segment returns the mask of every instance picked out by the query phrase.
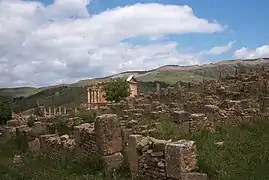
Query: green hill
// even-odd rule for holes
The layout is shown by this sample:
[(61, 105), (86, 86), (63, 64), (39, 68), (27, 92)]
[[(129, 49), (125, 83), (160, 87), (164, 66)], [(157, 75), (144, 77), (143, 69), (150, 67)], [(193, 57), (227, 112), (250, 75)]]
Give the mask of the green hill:
[(0, 96), (12, 98), (13, 109), (16, 111), (21, 111), (35, 107), (36, 107), (38, 101), (40, 105), (49, 106), (57, 106), (62, 105), (72, 107), (76, 106), (82, 103), (86, 103), (87, 95), (86, 87), (91, 84), (94, 84), (101, 81), (106, 81), (112, 78), (125, 78), (133, 74), (140, 82), (140, 92), (154, 91), (156, 86), (156, 82), (161, 83), (161, 87), (166, 87), (169, 85), (173, 85), (180, 81), (193, 82), (199, 82), (203, 80), (216, 80), (221, 75), (223, 76), (233, 74), (237, 71), (247, 71), (253, 68), (259, 68), (264, 65), (268, 65), (269, 59), (252, 59), (248, 60), (235, 60), (223, 61), (213, 64), (207, 64), (199, 66), (198, 65), (192, 66), (187, 66), (169, 65), (147, 71), (131, 71), (120, 73), (115, 75), (102, 78), (90, 79), (82, 80), (72, 84), (59, 85), (39, 88), (30, 87), (8, 88), (0, 89)]

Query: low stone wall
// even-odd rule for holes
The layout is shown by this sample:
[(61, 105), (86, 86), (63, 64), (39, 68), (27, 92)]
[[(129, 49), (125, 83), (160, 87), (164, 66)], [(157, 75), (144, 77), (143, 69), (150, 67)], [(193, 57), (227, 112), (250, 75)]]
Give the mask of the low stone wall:
[(163, 180), (167, 179), (194, 180), (206, 180), (208, 175), (196, 172), (198, 169), (196, 155), (196, 146), (194, 141), (181, 140), (176, 142), (161, 140), (149, 137), (144, 137), (140, 135), (131, 135), (129, 139), (127, 151), (128, 157), (129, 166), (132, 174), (132, 179), (153, 179)]
[(32, 128), (26, 127), (24, 124), (24, 127), (17, 128), (20, 133), (25, 135), (28, 142), (28, 147), (31, 152), (42, 152), (52, 154), (62, 152), (72, 152), (76, 153), (77, 157), (82, 157), (86, 158), (91, 155), (97, 153), (102, 159), (107, 170), (118, 168), (124, 163), (124, 159), (123, 155), (126, 155), (130, 169), (132, 173), (132, 179), (140, 178), (145, 179), (156, 179), (160, 180), (169, 179), (175, 179), (190, 180), (191, 178), (199, 180), (207, 179), (207, 175), (194, 172), (198, 169), (196, 157), (196, 147), (195, 142), (191, 141), (183, 140), (176, 142), (156, 139), (148, 136), (136, 135), (132, 134), (132, 130), (128, 133), (123, 133), (127, 130), (126, 127), (129, 128), (136, 122), (131, 122), (127, 124), (121, 124), (117, 115), (115, 114), (105, 114), (97, 117), (95, 122), (90, 124), (88, 123), (83, 124), (74, 127), (73, 138), (68, 135), (61, 136), (54, 134), (39, 135), (38, 137), (31, 136), (31, 129), (40, 132), (41, 127), (46, 127), (38, 123)]
[(89, 124), (90, 123), (85, 123), (74, 127), (74, 135), (76, 143), (76, 154), (79, 155), (88, 156), (94, 153), (98, 152), (98, 148), (96, 142), (96, 137), (93, 123)]

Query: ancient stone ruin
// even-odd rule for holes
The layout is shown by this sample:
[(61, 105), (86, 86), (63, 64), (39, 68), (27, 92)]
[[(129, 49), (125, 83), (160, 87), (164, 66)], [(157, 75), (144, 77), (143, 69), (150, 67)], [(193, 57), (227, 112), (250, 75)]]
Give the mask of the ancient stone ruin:
[(35, 151), (47, 153), (72, 152), (78, 156), (86, 158), (96, 153), (100, 155), (107, 169), (114, 169), (120, 167), (126, 158), (132, 174), (132, 179), (138, 178), (147, 179), (156, 179), (207, 180), (207, 175), (200, 172), (197, 163), (196, 142), (184, 139), (169, 140), (160, 139), (160, 130), (165, 122), (170, 122), (179, 134), (189, 134), (203, 129), (211, 133), (215, 132), (217, 125), (222, 124), (237, 124), (250, 121), (254, 119), (269, 118), (269, 69), (264, 71), (253, 71), (248, 73), (242, 74), (231, 75), (217, 81), (204, 81), (198, 84), (190, 83), (180, 83), (173, 87), (162, 89), (154, 93), (140, 94), (135, 97), (129, 97), (125, 100), (119, 103), (108, 103), (104, 108), (96, 110), (99, 115), (96, 119), (94, 123), (83, 123), (76, 125), (71, 133), (60, 136), (57, 132), (51, 130), (52, 122), (38, 119), (31, 128), (26, 125), (26, 121), (10, 120), (5, 128), (4, 134), (8, 137), (18, 135), (22, 135), (27, 141), (29, 151)]
[[(103, 83), (99, 83), (95, 85), (91, 85), (87, 90), (87, 99), (88, 109), (97, 109), (101, 107), (102, 106), (106, 106), (109, 102), (106, 100), (105, 95), (104, 88), (105, 82)], [(130, 97), (135, 97), (138, 93), (138, 86), (137, 81), (132, 74), (125, 80), (129, 83), (130, 89)]]

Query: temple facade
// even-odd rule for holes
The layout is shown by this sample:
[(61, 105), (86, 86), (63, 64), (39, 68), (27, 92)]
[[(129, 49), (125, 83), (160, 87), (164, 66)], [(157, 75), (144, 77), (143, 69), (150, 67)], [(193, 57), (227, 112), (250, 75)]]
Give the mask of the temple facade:
[[(105, 83), (99, 83), (97, 84), (92, 86), (87, 89), (87, 101), (88, 109), (97, 109), (101, 106), (104, 106), (109, 103), (106, 99), (105, 96), (105, 92), (103, 88)], [(133, 75), (130, 75), (126, 80), (128, 83), (129, 81), (130, 89), (130, 95), (131, 97), (135, 97), (138, 93), (138, 82)]]

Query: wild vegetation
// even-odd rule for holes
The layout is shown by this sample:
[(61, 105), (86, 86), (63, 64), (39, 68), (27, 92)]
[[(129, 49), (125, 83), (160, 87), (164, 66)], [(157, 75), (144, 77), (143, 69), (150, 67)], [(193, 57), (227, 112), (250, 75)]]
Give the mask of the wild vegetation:
[(124, 99), (130, 95), (130, 88), (129, 84), (126, 80), (119, 78), (115, 79), (114, 79), (107, 83), (106, 83), (104, 88), (105, 92), (105, 96), (106, 100), (113, 102), (119, 102), (119, 101)]
[[(93, 155), (90, 157), (83, 159), (79, 159), (75, 157), (71, 154), (64, 153), (60, 153), (54, 156), (51, 156), (43, 154), (23, 153), (22, 150), (22, 140), (18, 138), (16, 139), (7, 140), (0, 137), (0, 180), (42, 180), (46, 179), (69, 180), (111, 180), (125, 180), (129, 179), (129, 174), (125, 167), (117, 171), (110, 173), (106, 173), (102, 165), (100, 157), (97, 155)], [(22, 160), (22, 165), (18, 165), (13, 164), (12, 159), (16, 154), (24, 154), (21, 156)]]
[[(269, 121), (264, 119), (259, 120), (255, 120), (250, 123), (238, 124), (238, 126), (218, 126), (216, 133), (210, 133), (206, 131), (200, 131), (196, 133), (182, 136), (177, 131), (174, 124), (169, 121), (163, 121), (160, 131), (161, 133), (160, 138), (169, 139), (188, 139), (195, 140), (197, 144), (198, 156), (198, 163), (200, 171), (208, 174), (210, 180), (243, 180), (248, 179), (263, 180), (269, 178), (269, 174), (268, 170), (269, 166)], [(127, 169), (123, 168), (113, 174), (108, 176), (105, 172), (100, 159), (96, 155), (86, 159), (78, 159), (69, 154), (62, 153), (52, 157), (45, 155), (29, 153), (22, 153), (22, 142), (19, 138), (8, 140), (1, 138), (0, 145), (0, 180), (26, 180), (30, 179), (37, 180), (50, 179), (69, 180), (84, 179), (86, 180), (111, 179), (119, 180), (130, 179), (129, 173)], [(25, 166), (14, 166), (10, 160), (16, 154), (21, 154)]]
[(195, 140), (197, 144), (198, 160), (198, 164), (200, 171), (208, 174), (210, 180), (263, 180), (269, 178), (269, 170), (268, 172), (269, 164), (269, 123), (268, 119), (256, 119), (248, 123), (240, 123), (236, 126), (232, 125), (219, 125), (214, 134), (204, 130), (199, 131), (195, 133), (182, 136), (178, 131), (175, 124), (170, 121), (163, 121), (162, 126), (159, 130), (161, 132), (160, 138), (169, 139), (186, 139)]
[[(181, 134), (176, 124), (170, 119), (160, 119), (161, 126), (158, 126), (157, 133), (158, 138), (163, 139), (171, 139), (175, 140), (182, 139), (195, 140), (197, 145), (199, 171), (208, 174), (210, 180), (243, 180), (247, 179), (252, 180), (258, 180), (269, 179), (269, 124), (268, 117), (261, 116), (248, 121), (240, 121), (236, 124), (216, 124), (215, 132), (213, 133), (204, 129), (190, 134)], [(68, 180), (83, 179), (87, 180), (96, 179), (130, 179), (130, 174), (124, 165), (119, 171), (110, 174), (106, 174), (99, 155), (94, 155), (86, 159), (80, 159), (71, 154), (60, 153), (55, 156), (51, 156), (44, 154), (29, 153), (24, 150), (24, 140), (18, 136), (9, 140), (0, 137), (0, 179), (19, 179), (31, 179), (35, 180), (48, 179), (59, 179)], [(76, 115), (72, 114), (68, 117), (61, 117), (53, 121), (54, 127), (59, 135), (70, 134), (77, 123), (69, 124), (68, 118), (76, 116), (88, 123), (92, 123), (98, 114), (94, 111), (83, 111)], [(128, 88), (122, 80), (111, 81), (106, 88), (108, 97), (116, 102), (128, 95), (125, 92)], [(56, 102), (58, 96), (69, 98), (66, 96), (60, 96), (73, 88), (67, 87), (56, 87), (56, 93), (50, 89), (37, 93), (46, 97), (52, 97), (47, 101), (41, 101), (41, 103), (47, 103)], [(264, 104), (264, 100), (266, 92), (267, 86), (262, 86), (265, 88), (259, 90), (257, 96), (260, 110), (265, 114)], [(12, 162), (16, 154), (20, 154), (24, 165), (19, 165)], [(69, 99), (60, 99), (61, 103), (72, 103), (72, 99), (78, 97), (75, 91), (75, 95)], [(27, 125), (31, 128), (34, 124), (34, 119), (29, 119)], [(239, 91), (243, 93), (248, 90), (243, 87)], [(147, 119), (142, 119), (141, 123), (149, 123)], [(36, 106), (37, 97), (31, 102)], [(1, 105), (2, 109), (10, 109)], [(84, 100), (79, 98), (76, 103)], [(151, 121), (156, 119), (150, 117)], [(9, 102), (9, 98), (4, 101)], [(188, 94), (187, 90), (184, 94)]]
[(2, 97), (0, 103), (0, 125), (2, 125), (6, 124), (6, 122), (12, 118), (12, 113), (10, 105), (10, 103), (7, 99)]
[(173, 65), (161, 67), (159, 68), (147, 71), (142, 71), (124, 72), (116, 75), (98, 79), (84, 80), (77, 82), (73, 84), (53, 86), (48, 87), (36, 88), (29, 87), (15, 88), (4, 88), (0, 89), (0, 96), (8, 97), (12, 105), (12, 109), (16, 112), (24, 111), (24, 110), (36, 107), (38, 99), (40, 106), (57, 106), (61, 105), (64, 106), (73, 107), (81, 103), (86, 101), (86, 86), (100, 81), (106, 81), (113, 77), (126, 77), (131, 74), (137, 75), (137, 79), (141, 82), (141, 92), (146, 93), (144, 92), (152, 91), (156, 86), (153, 88), (150, 86), (156, 82), (161, 82), (161, 87), (166, 87), (169, 85), (173, 85), (180, 81), (193, 82), (200, 82), (204, 80), (211, 80), (218, 79), (220, 73), (224, 75), (234, 73), (234, 71), (237, 67), (240, 71), (244, 71), (256, 66), (258, 66), (266, 62), (265, 60), (261, 59), (253, 59), (238, 62), (236, 61), (223, 61), (216, 64), (211, 64), (200, 66), (194, 66), (186, 67)]

